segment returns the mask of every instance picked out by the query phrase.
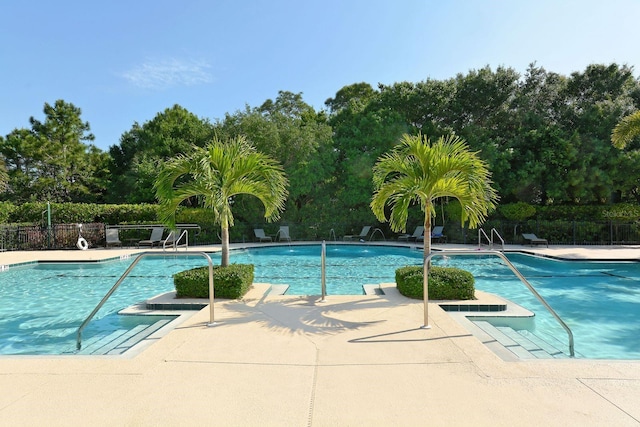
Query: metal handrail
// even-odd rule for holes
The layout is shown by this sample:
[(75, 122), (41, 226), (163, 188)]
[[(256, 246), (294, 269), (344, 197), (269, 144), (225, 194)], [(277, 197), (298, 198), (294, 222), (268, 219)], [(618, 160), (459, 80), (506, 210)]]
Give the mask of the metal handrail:
[[(183, 235), (185, 238), (185, 248), (188, 249), (188, 230), (184, 229), (180, 235), (177, 239), (173, 239), (173, 242), (170, 244), (173, 248), (176, 252), (179, 245), (180, 240), (181, 242)], [(166, 248), (167, 242), (172, 235), (174, 235), (174, 231), (171, 231), (171, 232), (167, 238), (163, 241), (163, 250), (167, 251), (166, 250)]]
[(502, 250), (503, 252), (504, 250), (504, 240), (495, 228), (492, 228), (491, 231), (491, 249), (493, 249), (493, 240), (494, 234), (496, 235), (501, 242)]
[(376, 232), (379, 232), (383, 238), (384, 241), (386, 241), (386, 238), (383, 232), (380, 228), (375, 228), (373, 232), (372, 231), (371, 235), (369, 239), (369, 242), (371, 242)]
[[(81, 339), (82, 331), (90, 321), (119, 286), (141, 259), (148, 256), (167, 256), (166, 254), (158, 252), (143, 252), (136, 257), (136, 258), (113, 286), (102, 299), (80, 326), (77, 331), (76, 347), (79, 351), (81, 348)], [(189, 256), (194, 255), (201, 255), (205, 257), (209, 265), (209, 288), (210, 310), (210, 326), (215, 325), (214, 316), (214, 303), (213, 264), (209, 255), (204, 252), (186, 252), (173, 255), (185, 255)]]
[(567, 332), (569, 340), (569, 347), (570, 357), (574, 357), (574, 338), (571, 330), (555, 311), (508, 259), (502, 252), (496, 251), (481, 251), (483, 252), (464, 250), (447, 251), (435, 252), (425, 257), (423, 267), (424, 278), (423, 282), (424, 302), (424, 323), (423, 328), (429, 328), (428, 321), (428, 274), (432, 257), (437, 256), (464, 255), (494, 255), (500, 257), (514, 273), (525, 285), (538, 300), (552, 315), (565, 330)]
[(321, 293), (322, 297), (321, 298), (321, 302), (325, 302), (326, 292), (326, 245), (323, 239), (321, 247)]
[(487, 240), (490, 246), (492, 247), (492, 241), (486, 233), (482, 228), (479, 228), (478, 231), (478, 248), (482, 247), (481, 246), (481, 236), (484, 235), (484, 236)]

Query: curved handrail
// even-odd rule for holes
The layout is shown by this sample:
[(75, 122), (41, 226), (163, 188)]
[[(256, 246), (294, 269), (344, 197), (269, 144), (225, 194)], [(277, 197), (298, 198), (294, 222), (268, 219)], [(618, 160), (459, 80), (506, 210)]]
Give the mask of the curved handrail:
[(383, 232), (380, 228), (375, 228), (373, 232), (372, 231), (371, 235), (369, 239), (369, 242), (371, 242), (376, 232), (379, 232), (383, 238), (384, 241), (386, 241), (386, 238)]
[(503, 252), (504, 250), (504, 244), (505, 244), (504, 240), (495, 228), (492, 228), (490, 234), (491, 234), (491, 238), (492, 250), (493, 248), (493, 240), (494, 234), (496, 235), (501, 242), (502, 250)]
[(428, 321), (428, 272), (430, 267), (431, 259), (435, 256), (464, 255), (494, 255), (500, 257), (514, 273), (532, 293), (538, 300), (547, 309), (563, 328), (567, 332), (569, 340), (569, 348), (570, 356), (574, 358), (574, 339), (572, 331), (568, 326), (545, 300), (535, 289), (519, 271), (508, 259), (504, 254), (498, 251), (482, 251), (482, 252), (466, 250), (454, 250), (450, 251), (444, 251), (432, 253), (424, 258), (424, 278), (423, 282), (424, 302), (424, 323), (423, 328), (429, 328)]
[[(113, 286), (102, 299), (80, 326), (77, 331), (76, 346), (77, 350), (81, 350), (81, 335), (83, 330), (90, 321), (119, 286), (141, 259), (148, 256), (168, 256), (164, 253), (156, 252), (143, 252), (136, 257), (136, 258)], [(213, 274), (213, 264), (209, 255), (204, 252), (185, 252), (173, 255), (201, 255), (205, 257), (209, 265), (209, 283), (210, 305), (210, 325), (214, 325), (214, 297)]]
[(479, 228), (478, 231), (478, 248), (481, 248), (481, 238), (483, 234), (486, 239), (487, 239), (488, 243), (491, 247), (492, 243), (492, 241), (486, 233), (482, 228)]
[[(174, 248), (174, 251), (176, 251), (183, 236), (185, 237), (185, 248), (188, 249), (188, 230), (184, 229), (177, 239), (174, 239), (172, 243), (169, 244)], [(167, 242), (171, 236), (171, 233), (175, 233), (172, 231), (168, 237), (163, 241), (163, 250), (166, 251), (167, 243)]]

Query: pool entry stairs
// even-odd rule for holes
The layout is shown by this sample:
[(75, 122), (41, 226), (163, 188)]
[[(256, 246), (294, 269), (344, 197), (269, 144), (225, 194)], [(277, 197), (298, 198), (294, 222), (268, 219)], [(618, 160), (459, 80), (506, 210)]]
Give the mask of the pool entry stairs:
[[(426, 269), (423, 294), (424, 296), (424, 321), (423, 328), (429, 328), (428, 305), (428, 271), (431, 265), (432, 258), (438, 256), (451, 256), (455, 255), (468, 256), (479, 256), (490, 255), (499, 257), (511, 270), (533, 295), (547, 310), (564, 330), (567, 334), (568, 340), (569, 356), (574, 358), (575, 354), (573, 333), (569, 327), (546, 301), (502, 252), (490, 250), (491, 251), (485, 251), (453, 250), (452, 251), (436, 252), (432, 253), (425, 258), (424, 263)], [(531, 352), (525, 348), (529, 347), (534, 351), (538, 351), (533, 345), (535, 341), (515, 336), (511, 331), (517, 332), (510, 328), (501, 330), (496, 327), (491, 335), (500, 343), (499, 337), (510, 346), (513, 347), (512, 352), (524, 350)], [(546, 352), (550, 354), (555, 354), (554, 350)], [(489, 327), (485, 325), (487, 329), (493, 329)], [(542, 346), (539, 350), (543, 350)]]
[(173, 318), (163, 318), (150, 324), (144, 324), (138, 325), (131, 329), (118, 329), (105, 335), (98, 334), (85, 340), (81, 350), (76, 354), (97, 355), (117, 355), (122, 354), (138, 343), (147, 338), (173, 320)]
[(474, 325), (482, 331), (476, 334), (481, 341), (487, 346), (492, 347), (496, 344), (508, 350), (520, 359), (545, 359), (568, 358), (569, 356), (544, 339), (526, 330), (520, 331), (508, 326), (497, 326), (485, 320), (473, 320)]
[[(76, 333), (76, 349), (78, 353), (83, 353), (82, 338), (82, 332), (84, 329), (109, 298), (116, 290), (138, 263), (142, 259), (146, 257), (157, 256), (165, 256), (165, 253), (143, 252), (137, 256), (126, 270), (93, 310), (81, 324)], [(210, 296), (209, 300), (210, 312), (210, 321), (208, 326), (215, 326), (213, 306), (213, 265), (210, 256), (204, 252), (194, 252), (190, 253), (184, 252), (182, 253), (176, 253), (172, 256), (182, 255), (180, 256), (202, 256), (207, 260), (209, 267), (209, 284)], [(114, 336), (112, 341), (121, 340), (124, 347), (130, 342), (128, 337), (122, 340), (122, 336), (129, 335), (138, 328), (134, 328), (129, 332), (124, 332), (118, 333), (119, 331), (114, 332)], [(114, 345), (113, 351), (117, 351)], [(105, 354), (115, 354), (113, 353), (102, 353)], [(138, 338), (136, 342), (141, 341)]]

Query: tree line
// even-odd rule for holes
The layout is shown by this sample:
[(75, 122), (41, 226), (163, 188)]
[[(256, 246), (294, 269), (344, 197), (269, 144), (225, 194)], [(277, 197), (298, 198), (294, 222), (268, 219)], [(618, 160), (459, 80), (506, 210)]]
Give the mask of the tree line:
[[(256, 107), (249, 106), (215, 120), (198, 117), (178, 104), (166, 109), (144, 124), (134, 123), (106, 153), (94, 146), (89, 124), (81, 118), (81, 109), (62, 99), (44, 106), (44, 122), (30, 118), (30, 128), (16, 129), (0, 139), (0, 199), (17, 204), (32, 201), (91, 203), (156, 203), (153, 185), (163, 164), (177, 155), (190, 153), (194, 146), (203, 147), (214, 139), (227, 140), (243, 136), (260, 151), (280, 162), (289, 180), (289, 194), (281, 220), (293, 223), (327, 224), (338, 219), (346, 223), (364, 224), (376, 220), (369, 206), (374, 189), (372, 179), (375, 160), (395, 146), (403, 134), (422, 134), (434, 138), (454, 134), (466, 140), (471, 150), (488, 163), (501, 204), (523, 202), (536, 206), (609, 204), (621, 202), (636, 203), (640, 202), (640, 140), (636, 137), (620, 149), (611, 145), (611, 133), (618, 121), (640, 109), (640, 83), (629, 66), (593, 64), (568, 76), (551, 72), (532, 63), (523, 75), (508, 67), (477, 69), (445, 80), (427, 79), (416, 83), (402, 82), (374, 87), (364, 82), (345, 86), (325, 102), (325, 108), (318, 111), (304, 101), (302, 94), (284, 91)], [(232, 200), (239, 221), (260, 222), (262, 205), (240, 195)], [(196, 206), (196, 197), (185, 202)]]

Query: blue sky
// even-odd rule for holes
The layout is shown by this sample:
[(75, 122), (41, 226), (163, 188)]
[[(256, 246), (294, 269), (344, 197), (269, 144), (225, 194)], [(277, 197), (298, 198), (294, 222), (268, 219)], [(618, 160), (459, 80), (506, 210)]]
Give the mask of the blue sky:
[(631, 65), (639, 76), (640, 52), (638, 45), (639, 0), (324, 0), (269, 0), (172, 0), (86, 1), (10, 0), (0, 3), (0, 135), (5, 136), (16, 128), (29, 127), (29, 116), (43, 121), (43, 105), (62, 99), (82, 109), (82, 119), (89, 122), (96, 139), (94, 143), (103, 150), (119, 143), (120, 135), (137, 122), (141, 124), (176, 103), (199, 116), (215, 121), (248, 105), (254, 107), (276, 97), (279, 90), (303, 93), (303, 99), (318, 109), (343, 86), (359, 82), (391, 84), (395, 82), (450, 78), (487, 65), (512, 67), (523, 74), (531, 62), (562, 75), (584, 70), (589, 63), (614, 63)]

